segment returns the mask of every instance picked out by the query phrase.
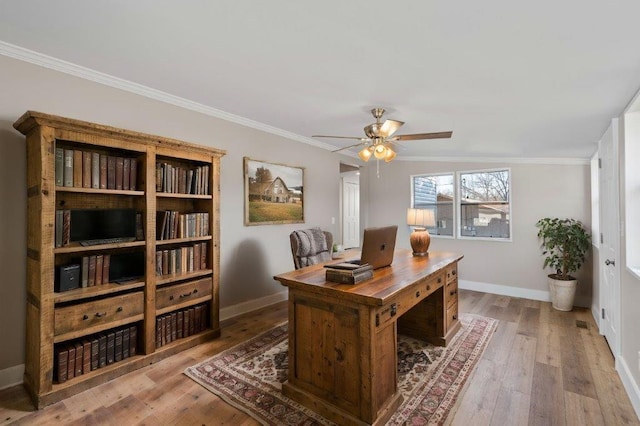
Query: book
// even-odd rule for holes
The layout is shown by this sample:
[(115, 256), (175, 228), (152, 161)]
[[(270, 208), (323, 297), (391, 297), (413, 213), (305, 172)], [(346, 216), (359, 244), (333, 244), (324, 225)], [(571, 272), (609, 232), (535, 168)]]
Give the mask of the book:
[(64, 185), (66, 187), (74, 187), (74, 159), (73, 150), (65, 149), (64, 152), (64, 173), (63, 171)]
[(122, 157), (116, 157), (115, 160), (115, 189), (120, 190), (124, 189), (123, 188), (123, 184), (124, 162), (124, 158)]
[(195, 318), (194, 323), (194, 334), (200, 332), (201, 330), (201, 313), (202, 307), (201, 305), (197, 305), (194, 309), (194, 314)]
[(177, 314), (178, 313), (175, 312), (171, 313), (171, 340), (174, 341), (177, 339)]
[(178, 311), (177, 313), (176, 326), (176, 338), (180, 340), (183, 336), (183, 330), (184, 312), (182, 311)]
[(69, 210), (63, 210), (63, 215), (62, 238), (62, 246), (66, 246), (70, 243), (71, 227), (71, 211)]
[(54, 376), (58, 383), (63, 383), (67, 381), (68, 373), (68, 369), (67, 365), (68, 361), (68, 350), (65, 346), (57, 348), (55, 356), (55, 361), (54, 365), (55, 367)]
[(79, 342), (74, 343), (75, 349), (75, 377), (77, 377), (83, 374), (83, 345)]
[(373, 270), (366, 270), (352, 275), (342, 273), (335, 270), (327, 269), (326, 272), (326, 280), (329, 281), (344, 284), (356, 284), (363, 281), (373, 278)]
[(358, 272), (366, 270), (372, 269), (372, 265), (368, 264), (359, 264), (347, 262), (341, 262), (343, 263), (329, 264), (325, 265), (324, 268), (335, 270), (349, 272)]
[(98, 339), (99, 351), (99, 355), (98, 368), (101, 368), (107, 365), (106, 361), (107, 351), (107, 335), (105, 334), (101, 334)]
[(162, 276), (162, 251), (158, 250), (157, 252), (156, 250), (156, 276)]
[(129, 329), (129, 355), (132, 356), (136, 355), (137, 349), (137, 327), (135, 326), (130, 326)]
[(190, 318), (189, 329), (189, 336), (195, 334), (195, 312), (194, 308), (189, 308), (188, 310)]
[(145, 239), (144, 234), (144, 226), (143, 222), (142, 213), (138, 212), (137, 214), (136, 212), (136, 240), (138, 241), (142, 241)]
[(95, 255), (90, 255), (89, 258), (88, 282), (88, 287), (92, 287), (96, 285), (96, 264), (97, 256)]
[(92, 357), (91, 348), (91, 342), (88, 340), (84, 340), (82, 343), (83, 350), (82, 351), (83, 354), (82, 359), (82, 374), (85, 374), (91, 371), (91, 355)]
[(99, 156), (99, 189), (107, 189), (108, 164), (108, 159), (107, 155), (101, 154)]
[(62, 247), (63, 233), (63, 210), (56, 210), (55, 225), (55, 247)]
[(64, 186), (64, 149), (60, 148), (56, 148), (55, 153), (55, 186)]
[(187, 337), (191, 335), (189, 331), (191, 326), (190, 324), (191, 320), (189, 312), (189, 310), (188, 309), (183, 311), (183, 337)]
[(84, 288), (88, 287), (89, 262), (89, 256), (84, 256), (82, 257), (81, 270), (81, 287)]
[(97, 337), (93, 337), (91, 341), (91, 370), (96, 370), (99, 366), (99, 338)]
[(82, 152), (82, 187), (87, 188), (91, 188), (92, 182), (92, 156), (91, 152)]
[(122, 360), (122, 355), (123, 335), (123, 331), (118, 329), (115, 333), (114, 354), (114, 362), (117, 362)]
[(75, 377), (75, 367), (76, 353), (75, 345), (71, 344), (66, 348), (68, 348), (68, 352), (67, 373), (67, 378), (70, 379)]
[(137, 160), (133, 158), (132, 158), (130, 162), (130, 170), (131, 168), (129, 181), (130, 189), (133, 190), (137, 190)]
[(116, 157), (112, 156), (107, 156), (107, 189), (116, 189)]
[(166, 316), (162, 316), (161, 319), (161, 346), (163, 346), (167, 344), (168, 343), (167, 338), (167, 330), (166, 332), (167, 327)]
[(115, 332), (111, 331), (107, 333), (106, 359), (106, 361), (107, 365), (108, 365), (112, 364), (115, 360)]
[(202, 270), (207, 269), (207, 244), (206, 242), (202, 242), (200, 251), (201, 255), (201, 262), (200, 269)]
[(128, 327), (127, 327), (122, 330), (122, 358), (123, 360), (128, 358), (129, 357), (130, 349), (130, 331)]
[(98, 254), (97, 256), (96, 254), (95, 269), (95, 275), (94, 282), (96, 286), (101, 285), (102, 285), (103, 269), (103, 256), (102, 254)]
[(91, 152), (91, 188), (97, 189), (100, 188), (100, 154), (96, 152)]
[(126, 190), (130, 190), (130, 186), (131, 164), (131, 159), (126, 157), (123, 160), (123, 189)]
[(106, 284), (109, 283), (110, 262), (110, 254), (104, 254), (103, 257), (102, 279), (102, 284)]
[(78, 150), (73, 150), (73, 165), (74, 163), (73, 172), (73, 187), (83, 187), (83, 155), (82, 151)]
[(162, 321), (161, 317), (156, 317), (156, 327), (155, 332), (156, 330), (155, 336), (156, 344), (156, 348), (160, 348), (162, 345)]

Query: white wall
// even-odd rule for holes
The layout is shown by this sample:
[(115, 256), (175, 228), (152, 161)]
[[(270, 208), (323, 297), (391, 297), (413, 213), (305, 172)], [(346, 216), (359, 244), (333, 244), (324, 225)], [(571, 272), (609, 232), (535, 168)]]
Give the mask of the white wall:
[[(428, 162), (398, 161), (380, 164), (380, 178), (376, 177), (376, 163), (368, 164), (361, 176), (361, 182), (366, 179), (368, 184), (363, 186), (366, 191), (368, 216), (366, 226), (381, 226), (387, 224), (399, 224), (397, 243), (399, 247), (409, 248), (409, 228), (406, 224), (406, 210), (410, 205), (410, 176), (415, 174), (490, 169), (508, 166), (511, 170), (512, 242), (490, 241), (475, 241), (432, 237), (430, 249), (452, 251), (463, 253), (464, 257), (459, 266), (461, 283), (506, 294), (532, 298), (548, 298), (547, 272), (542, 269), (543, 260), (539, 246), (535, 224), (542, 217), (569, 217), (581, 220), (589, 229), (591, 220), (589, 163), (586, 159), (583, 164), (525, 164), (458, 162)], [(590, 306), (592, 289), (591, 262), (590, 258), (577, 275), (579, 283), (576, 301), (577, 306)]]
[[(0, 342), (0, 383), (3, 371), (18, 371), (12, 368), (24, 363), (25, 308), (26, 292), (26, 150), (23, 136), (12, 128), (13, 122), (28, 109), (179, 139), (198, 144), (217, 147), (228, 151), (221, 163), (221, 282), (220, 300), (223, 308), (282, 292), (284, 288), (272, 279), (273, 275), (293, 269), (288, 236), (291, 230), (317, 225), (337, 235), (339, 212), (339, 162), (342, 157), (321, 149), (129, 93), (5, 57), (0, 56), (0, 188), (0, 298), (2, 305), (0, 312)], [(243, 156), (305, 167), (304, 200), (305, 224), (255, 226), (243, 226)], [(331, 225), (331, 217), (336, 217), (336, 225)]]

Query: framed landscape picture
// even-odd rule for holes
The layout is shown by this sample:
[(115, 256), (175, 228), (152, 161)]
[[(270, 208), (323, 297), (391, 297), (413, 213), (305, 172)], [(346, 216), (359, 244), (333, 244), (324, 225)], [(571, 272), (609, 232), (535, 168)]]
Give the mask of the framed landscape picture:
[(244, 222), (245, 226), (255, 225), (276, 224), (304, 223), (303, 194), (304, 168), (255, 160), (244, 156), (244, 178), (245, 196), (244, 211), (245, 215)]

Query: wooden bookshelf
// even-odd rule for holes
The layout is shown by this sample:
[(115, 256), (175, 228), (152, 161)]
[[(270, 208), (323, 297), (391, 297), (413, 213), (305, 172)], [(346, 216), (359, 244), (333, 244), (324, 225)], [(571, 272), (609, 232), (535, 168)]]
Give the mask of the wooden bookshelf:
[[(181, 141), (32, 111), (28, 111), (14, 123), (14, 127), (26, 136), (28, 177), (27, 304), (26, 355), (24, 383), (38, 409), (220, 335), (219, 314), (219, 228), (220, 160), (225, 151)], [(56, 231), (56, 210), (91, 209), (135, 209), (140, 215), (143, 233), (134, 241), (88, 246), (64, 239), (62, 247)], [(81, 263), (82, 257), (94, 255), (112, 255), (143, 252), (144, 277), (124, 283), (107, 282), (92, 286), (88, 285), (62, 292), (55, 292), (56, 270), (62, 266)], [(59, 356), (68, 345), (90, 344), (106, 333), (130, 337), (136, 335), (135, 354), (129, 356), (122, 341), (116, 361), (100, 367), (82, 365), (82, 372), (65, 379), (55, 371)], [(162, 210), (177, 211), (181, 213), (206, 213), (208, 218), (207, 236), (156, 240), (156, 212)], [(156, 342), (156, 319), (194, 310), (203, 313), (197, 318), (201, 328), (185, 337), (167, 342), (158, 348)], [(156, 251), (191, 247), (195, 244), (206, 246), (200, 259), (192, 259), (191, 269), (161, 276), (156, 274)], [(55, 173), (60, 164), (59, 154), (72, 151), (76, 159), (83, 158), (83, 171), (73, 169), (73, 182), (64, 180), (64, 173)], [(110, 156), (124, 164), (113, 182), (104, 180), (113, 175), (109, 170), (103, 178), (99, 166), (107, 167)], [(159, 169), (163, 174), (162, 180), (157, 176)]]

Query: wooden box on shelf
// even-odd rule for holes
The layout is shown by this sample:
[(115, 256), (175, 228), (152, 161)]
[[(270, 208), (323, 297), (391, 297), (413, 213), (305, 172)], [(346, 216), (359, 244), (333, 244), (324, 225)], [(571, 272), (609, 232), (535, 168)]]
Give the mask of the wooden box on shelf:
[[(26, 136), (28, 173), (27, 302), (26, 358), (24, 384), (39, 408), (220, 335), (219, 320), (219, 210), (220, 160), (225, 151), (175, 140), (37, 112), (27, 111), (13, 126)], [(72, 212), (99, 210), (110, 216), (117, 210), (135, 213), (135, 231), (129, 226), (127, 238), (100, 238), (89, 242), (80, 237), (71, 220)], [(157, 234), (159, 212), (175, 212), (166, 237)], [(158, 344), (157, 323), (168, 318), (173, 334)], [(118, 265), (121, 258), (128, 258), (133, 276), (128, 276)], [(164, 251), (173, 253), (166, 265), (160, 264)], [(170, 320), (182, 318), (180, 333)], [(171, 266), (171, 273), (162, 274), (163, 266)], [(55, 280), (69, 280), (64, 287)], [(66, 275), (56, 273), (65, 266)]]

